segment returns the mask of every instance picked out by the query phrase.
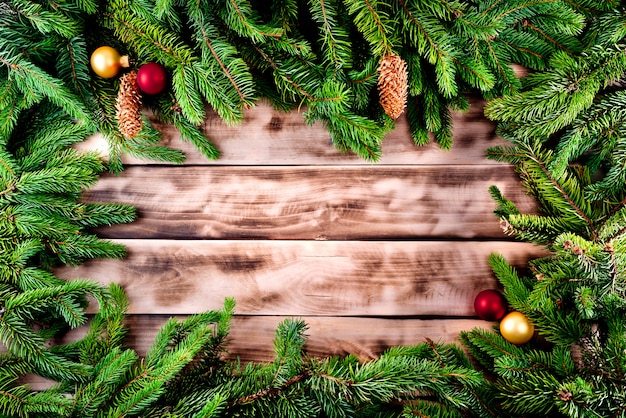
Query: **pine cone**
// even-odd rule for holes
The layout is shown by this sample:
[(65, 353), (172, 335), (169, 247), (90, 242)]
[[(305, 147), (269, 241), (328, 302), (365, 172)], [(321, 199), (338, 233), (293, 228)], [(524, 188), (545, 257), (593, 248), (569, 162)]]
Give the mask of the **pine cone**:
[(408, 75), (406, 62), (398, 55), (391, 53), (382, 58), (378, 68), (379, 76), (378, 81), (379, 101), (386, 114), (393, 119), (398, 118), (402, 113), (406, 105), (408, 90)]
[(133, 138), (141, 130), (142, 126), (141, 107), (142, 107), (141, 96), (137, 81), (137, 76), (136, 71), (132, 71), (120, 77), (120, 87), (116, 103), (117, 116), (120, 131), (125, 138)]

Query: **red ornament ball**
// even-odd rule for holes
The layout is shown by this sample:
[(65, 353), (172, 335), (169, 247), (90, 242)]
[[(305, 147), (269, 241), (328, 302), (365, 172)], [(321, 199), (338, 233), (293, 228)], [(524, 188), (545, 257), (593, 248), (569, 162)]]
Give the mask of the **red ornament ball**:
[(479, 292), (474, 301), (474, 308), (476, 313), (481, 319), (491, 321), (499, 320), (504, 317), (507, 309), (507, 302), (503, 295), (498, 291), (494, 289), (489, 289)]
[(167, 84), (167, 74), (165, 68), (161, 65), (154, 62), (143, 64), (137, 71), (137, 83), (141, 91), (146, 94), (153, 95), (161, 93), (165, 88)]

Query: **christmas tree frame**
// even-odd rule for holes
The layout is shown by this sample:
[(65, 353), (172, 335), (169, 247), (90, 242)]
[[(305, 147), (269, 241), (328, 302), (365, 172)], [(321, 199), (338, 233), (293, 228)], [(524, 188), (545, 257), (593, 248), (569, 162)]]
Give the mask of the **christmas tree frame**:
[[(1, 223), (0, 340), (8, 350), (0, 355), (0, 416), (487, 416), (626, 416), (626, 335), (626, 245), (626, 153), (624, 79), (626, 72), (624, 6), (617, 2), (584, 1), (580, 4), (557, 1), (522, 2), (358, 1), (192, 2), (169, 0), (69, 0), (54, 2), (15, 0), (0, 4), (0, 192)], [(124, 249), (90, 233), (95, 226), (133, 221), (134, 209), (119, 204), (80, 204), (80, 191), (92, 185), (103, 170), (122, 171), (121, 153), (179, 163), (184, 156), (158, 144), (159, 135), (144, 118), (141, 132), (130, 138), (119, 129), (115, 104), (120, 80), (98, 78), (89, 67), (89, 52), (108, 43), (131, 57), (134, 66), (157, 61), (171, 74), (171, 87), (160, 95), (143, 96), (143, 106), (163, 121), (171, 123), (209, 159), (220, 154), (199, 129), (208, 104), (229, 124), (241, 121), (242, 111), (263, 97), (282, 110), (305, 105), (308, 122), (323, 121), (338, 149), (351, 151), (368, 160), (378, 159), (384, 134), (393, 128), (393, 119), (385, 113), (386, 99), (401, 108), (384, 85), (403, 82), (392, 73), (378, 77), (379, 62), (394, 53), (403, 58), (408, 71), (406, 111), (414, 141), (422, 145), (432, 138), (445, 149), (451, 146), (450, 110), (467, 108), (467, 92), (478, 91), (490, 101), (485, 114), (499, 123), (499, 132), (511, 145), (488, 150), (491, 157), (515, 165), (528, 192), (537, 198), (541, 214), (523, 214), (495, 188), (491, 189), (504, 232), (549, 249), (552, 255), (530, 262), (531, 275), (516, 271), (496, 253), (489, 259), (511, 307), (533, 320), (540, 337), (525, 345), (512, 345), (498, 331), (468, 330), (461, 337), (472, 358), (455, 345), (425, 344), (390, 349), (374, 361), (361, 363), (355, 358), (310, 359), (303, 350), (305, 323), (285, 320), (275, 332), (275, 362), (241, 365), (222, 356), (235, 301), (227, 300), (223, 309), (165, 322), (144, 360), (122, 345), (126, 299), (118, 287), (103, 288), (87, 280), (66, 282), (53, 276), (49, 268), (97, 257), (123, 257)], [(73, 343), (48, 347), (46, 342), (88, 321), (84, 311), (89, 296), (101, 306), (86, 337)], [(75, 152), (69, 146), (95, 131), (105, 134), (112, 152), (106, 165), (94, 155)], [(34, 391), (18, 381), (31, 372), (59, 382), (48, 390)], [(520, 82), (510, 65), (527, 67), (531, 74)]]

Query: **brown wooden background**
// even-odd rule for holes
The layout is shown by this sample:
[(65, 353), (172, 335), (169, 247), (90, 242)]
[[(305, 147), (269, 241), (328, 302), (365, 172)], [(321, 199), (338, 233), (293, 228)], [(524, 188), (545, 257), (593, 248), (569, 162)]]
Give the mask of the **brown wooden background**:
[[(524, 193), (511, 167), (485, 159), (486, 147), (501, 143), (494, 126), (483, 117), (481, 102), (475, 102), (468, 113), (454, 115), (454, 149), (444, 152), (434, 145), (419, 148), (413, 144), (403, 116), (384, 142), (382, 160), (374, 165), (335, 149), (322, 125), (306, 126), (300, 113), (280, 113), (262, 103), (247, 112), (243, 125), (229, 128), (213, 114), (207, 119), (203, 129), (223, 153), (218, 161), (207, 161), (189, 144), (181, 142), (172, 126), (160, 126), (166, 144), (184, 150), (189, 158), (184, 166), (171, 166), (126, 159), (127, 168), (120, 176), (106, 175), (84, 197), (89, 202), (122, 202), (137, 206), (140, 219), (132, 224), (100, 229), (99, 234), (127, 245), (129, 255), (126, 260), (93, 260), (80, 267), (63, 269), (58, 273), (65, 278), (88, 277), (104, 283), (115, 281), (122, 285), (130, 299), (128, 344), (144, 354), (161, 324), (170, 316), (181, 316), (221, 307), (225, 297), (235, 297), (237, 304), (228, 350), (244, 360), (270, 360), (275, 326), (286, 317), (303, 318), (309, 326), (307, 349), (311, 355), (325, 356), (351, 353), (367, 360), (390, 346), (423, 342), (425, 338), (449, 342), (455, 341), (460, 330), (492, 325), (474, 317), (473, 299), (480, 290), (497, 286), (486, 259), (491, 252), (499, 252), (515, 265), (523, 267), (529, 258), (539, 255), (539, 249), (507, 238), (500, 229), (487, 188), (494, 183), (524, 211), (533, 211), (533, 202)], [(81, 145), (86, 148), (102, 147), (102, 139), (95, 137)]]

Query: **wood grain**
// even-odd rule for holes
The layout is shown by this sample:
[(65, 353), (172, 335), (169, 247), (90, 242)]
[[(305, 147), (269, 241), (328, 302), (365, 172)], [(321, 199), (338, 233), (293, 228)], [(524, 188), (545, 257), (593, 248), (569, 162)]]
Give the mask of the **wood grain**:
[[(332, 143), (327, 130), (319, 123), (309, 125), (304, 122), (302, 111), (284, 112), (274, 110), (267, 102), (259, 102), (257, 106), (244, 111), (244, 121), (238, 126), (228, 126), (211, 110), (201, 129), (222, 154), (218, 160), (208, 160), (196, 150), (192, 144), (181, 140), (179, 132), (171, 125), (162, 124), (153, 119), (153, 124), (162, 134), (162, 144), (182, 151), (187, 155), (186, 165), (325, 165), (330, 164), (353, 165), (369, 165), (355, 154), (339, 152)], [(474, 98), (468, 112), (453, 112), (453, 145), (451, 150), (442, 150), (433, 142), (420, 147), (413, 142), (405, 115), (397, 119), (395, 129), (388, 133), (383, 142), (380, 164), (499, 164), (484, 157), (487, 147), (503, 144), (503, 140), (495, 134), (495, 124), (483, 117), (484, 102)], [(106, 141), (98, 134), (76, 146), (80, 149), (99, 150), (105, 158), (108, 149)], [(147, 163), (129, 156), (123, 156), (124, 164), (145, 164)]]
[(93, 260), (74, 268), (68, 267), (57, 270), (57, 274), (65, 278), (89, 277), (101, 283), (117, 282), (124, 288), (130, 300), (130, 314), (190, 314), (221, 307), (225, 297), (234, 297), (237, 303), (236, 313), (250, 315), (365, 316), (467, 316), (474, 316), (473, 301), (479, 290), (496, 286), (496, 280), (487, 262), (490, 253), (497, 252), (505, 256), (514, 266), (525, 267), (528, 260), (546, 254), (542, 249), (528, 244), (498, 241), (477, 242), (419, 241), (237, 241), (118, 240), (128, 247), (129, 255), (126, 260)]
[[(414, 319), (315, 317), (300, 316), (296, 318), (305, 321), (308, 327), (305, 348), (307, 355), (320, 358), (352, 354), (365, 361), (377, 358), (381, 353), (390, 347), (423, 343), (427, 337), (436, 342), (457, 343), (459, 332), (477, 327), (488, 329), (493, 323), (475, 319)], [(272, 361), (274, 357), (272, 349), (276, 327), (284, 319), (297, 317), (273, 316), (245, 316), (235, 315), (232, 320), (230, 333), (227, 340), (225, 358), (232, 359), (239, 359), (243, 362), (259, 362)], [(123, 342), (126, 347), (134, 349), (140, 356), (144, 356), (152, 344), (159, 329), (171, 315), (129, 315), (125, 321), (129, 333)], [(28, 375), (19, 381), (28, 384), (35, 390), (42, 390), (56, 383), (34, 375)], [(84, 337), (86, 330), (85, 326), (69, 332), (54, 343), (68, 343)], [(175, 317), (182, 320), (186, 316), (176, 315)]]
[[(277, 325), (287, 319), (296, 319), (304, 321), (307, 325), (305, 350), (309, 355), (317, 357), (355, 355), (364, 360), (374, 359), (387, 349), (396, 346), (405, 346), (423, 343), (428, 338), (436, 342), (451, 343), (458, 343), (458, 336), (461, 331), (476, 328), (490, 329), (494, 323), (475, 318), (465, 319), (435, 319), (360, 317), (273, 316), (235, 315), (232, 319), (230, 332), (225, 346), (228, 358), (238, 358), (244, 361), (271, 361), (273, 357), (273, 341)], [(128, 315), (124, 321), (128, 332), (123, 344), (135, 350), (140, 356), (144, 356), (153, 343), (158, 331), (170, 317), (183, 321), (188, 315)], [(81, 327), (70, 331), (56, 341), (58, 343), (67, 343), (75, 341), (83, 337), (87, 331), (87, 327)]]
[[(412, 345), (422, 343), (428, 338), (436, 342), (457, 343), (459, 332), (477, 327), (488, 329), (494, 324), (478, 319), (405, 319), (371, 318), (313, 317), (303, 316), (296, 318), (305, 321), (308, 327), (305, 349), (308, 354), (315, 357), (342, 356), (349, 354), (355, 355), (364, 360), (374, 359), (389, 347)], [(229, 358), (238, 358), (244, 361), (271, 361), (273, 357), (272, 346), (276, 328), (282, 320), (295, 317), (273, 316), (234, 316), (227, 346)], [(168, 317), (163, 316), (131, 315), (126, 322), (129, 328), (129, 333), (125, 342), (143, 355), (151, 345), (158, 330)]]
[[(485, 159), (486, 147), (507, 143), (495, 134), (495, 125), (483, 117), (483, 102), (474, 98), (468, 113), (453, 112), (453, 149), (444, 152), (433, 143), (421, 147), (414, 144), (404, 115), (385, 139), (380, 163), (370, 164), (352, 154), (337, 151), (322, 124), (306, 125), (301, 112), (280, 113), (264, 103), (246, 111), (242, 125), (229, 127), (210, 111), (202, 129), (223, 154), (219, 160), (209, 161), (182, 139), (174, 127), (153, 122), (163, 135), (162, 144), (184, 151), (188, 157), (185, 166), (175, 167), (123, 157), (129, 168), (118, 176), (106, 175), (84, 195), (85, 202), (122, 202), (138, 207), (139, 219), (131, 224), (98, 229), (99, 234), (126, 245), (129, 251), (127, 260), (92, 260), (76, 268), (67, 267), (54, 271), (64, 278), (89, 277), (102, 283), (119, 282), (130, 298), (128, 344), (143, 355), (166, 318), (221, 308), (225, 297), (234, 297), (237, 305), (228, 347), (231, 358), (239, 357), (244, 361), (271, 361), (272, 341), (277, 324), (288, 317), (302, 318), (309, 324), (307, 353), (317, 356), (354, 354), (367, 361), (391, 346), (421, 343), (426, 338), (455, 343), (460, 330), (493, 325), (475, 318), (473, 300), (478, 291), (498, 286), (487, 260), (490, 252), (502, 253), (516, 268), (525, 269), (529, 259), (545, 255), (544, 249), (505, 238), (492, 211), (496, 207), (487, 190), (494, 184), (525, 213), (537, 211), (534, 202), (525, 195), (511, 166)], [(106, 155), (106, 143), (96, 135), (77, 147), (84, 149), (101, 148)], [(70, 333), (65, 339), (80, 338), (81, 329)]]
[(526, 213), (534, 211), (534, 202), (520, 190), (518, 177), (509, 165), (491, 166), (379, 166), (368, 167), (221, 167), (199, 166), (175, 167), (130, 167), (120, 175), (105, 176), (83, 196), (86, 202), (120, 202), (137, 206), (140, 219), (129, 225), (119, 225), (98, 230), (102, 236), (112, 238), (238, 239), (405, 239), (442, 237), (475, 238), (503, 238), (498, 220), (492, 213), (495, 205), (488, 192), (488, 187), (495, 184)]

